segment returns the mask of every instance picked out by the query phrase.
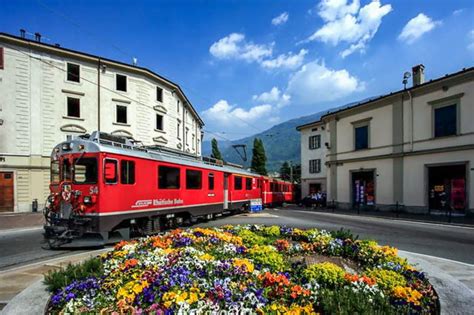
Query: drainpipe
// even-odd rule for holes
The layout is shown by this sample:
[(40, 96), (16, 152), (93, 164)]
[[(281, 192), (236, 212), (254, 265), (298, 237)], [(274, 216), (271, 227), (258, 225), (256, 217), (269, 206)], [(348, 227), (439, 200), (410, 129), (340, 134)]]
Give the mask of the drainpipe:
[(413, 151), (414, 133), (414, 115), (413, 102), (413, 98), (411, 93), (410, 90), (407, 90), (408, 94), (410, 98), (410, 151)]
[(100, 122), (100, 95), (100, 89), (101, 89), (100, 85), (100, 81), (101, 77), (100, 78), (101, 68), (101, 60), (99, 57), (98, 61), (98, 65), (97, 69), (98, 73), (97, 84), (97, 106), (98, 112), (97, 127), (98, 129), (96, 130), (100, 133), (101, 126)]

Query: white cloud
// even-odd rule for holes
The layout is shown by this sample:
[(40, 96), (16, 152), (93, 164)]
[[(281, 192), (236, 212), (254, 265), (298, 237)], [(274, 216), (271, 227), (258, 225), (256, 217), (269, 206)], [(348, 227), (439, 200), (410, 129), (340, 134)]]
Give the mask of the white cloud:
[(327, 21), (333, 21), (337, 19), (341, 18), (348, 14), (353, 15), (357, 13), (360, 7), (360, 4), (359, 0), (355, 0), (349, 5), (347, 0), (324, 0), (319, 3), (318, 8), (318, 14), (323, 20)]
[(269, 59), (261, 61), (261, 66), (268, 69), (282, 68), (295, 69), (301, 66), (304, 60), (305, 55), (309, 52), (305, 49), (301, 49), (298, 54), (293, 54), (291, 51), (287, 54), (282, 54), (277, 57), (273, 59)]
[(466, 10), (463, 9), (456, 9), (458, 10), (454, 10), (452, 13), (452, 15), (457, 16), (461, 14)]
[(353, 93), (364, 90), (364, 83), (360, 81), (346, 70), (335, 70), (328, 68), (322, 63), (315, 61), (306, 64), (290, 78), (286, 92), (291, 96), (293, 103), (304, 105), (312, 105), (324, 102), (334, 101), (345, 97)]
[(208, 120), (218, 125), (223, 127), (230, 128), (236, 125), (241, 126), (246, 126), (246, 122), (250, 124), (262, 119), (266, 116), (270, 114), (272, 110), (272, 106), (268, 104), (258, 105), (251, 108), (247, 110), (240, 107), (233, 106), (229, 104), (226, 100), (220, 100), (208, 109), (202, 112), (203, 117)]
[(272, 55), (273, 47), (273, 43), (269, 45), (263, 45), (255, 44), (251, 42), (246, 42), (244, 34), (236, 33), (231, 33), (231, 34), (217, 41), (212, 44), (209, 50), (211, 54), (215, 57), (219, 59), (241, 59), (249, 62), (260, 61), (265, 57), (268, 57)]
[(313, 33), (306, 41), (313, 41), (317, 40), (334, 45), (344, 42), (352, 45), (341, 52), (341, 56), (344, 58), (356, 51), (364, 51), (368, 43), (376, 34), (384, 16), (391, 12), (392, 8), (390, 4), (382, 5), (379, 0), (374, 0), (361, 8), (358, 0), (355, 0), (350, 3), (346, 0), (323, 0), (318, 7), (318, 15), (325, 21), (324, 25)]
[(287, 12), (283, 12), (278, 16), (274, 18), (273, 18), (271, 23), (276, 26), (276, 25), (280, 25), (285, 24), (288, 20), (289, 16)]
[(289, 104), (290, 100), (290, 96), (288, 94), (282, 93), (278, 87), (273, 87), (270, 91), (266, 92), (261, 93), (263, 94), (257, 95), (253, 95), (253, 99), (254, 101), (258, 101), (264, 103), (274, 104), (279, 108)]
[(256, 44), (252, 42), (246, 42), (244, 34), (236, 33), (231, 33), (231, 34), (223, 38), (212, 44), (209, 50), (213, 56), (219, 59), (227, 59), (244, 60), (248, 62), (255, 62), (267, 69), (275, 69), (280, 68), (295, 69), (301, 66), (308, 51), (305, 49), (301, 49), (296, 55), (291, 52), (285, 54), (281, 54), (273, 59), (273, 49), (274, 43), (268, 44)]
[(438, 21), (434, 21), (429, 17), (422, 13), (420, 13), (415, 17), (410, 20), (404, 27), (398, 38), (401, 41), (411, 44), (417, 40), (426, 33), (432, 30), (442, 22)]

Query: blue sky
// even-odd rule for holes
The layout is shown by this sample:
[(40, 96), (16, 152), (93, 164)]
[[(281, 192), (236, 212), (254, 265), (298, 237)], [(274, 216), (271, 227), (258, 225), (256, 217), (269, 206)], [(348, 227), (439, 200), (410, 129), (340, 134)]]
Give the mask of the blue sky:
[(205, 129), (210, 136), (217, 134), (222, 138), (234, 139), (263, 130), (278, 122), (313, 113), (350, 102), (400, 89), (403, 73), (421, 62), (426, 66), (426, 75), (429, 80), (474, 65), (474, 4), (471, 0), (461, 1), (430, 0), (416, 1), (354, 1), (334, 0), (312, 1), (249, 1), (54, 1), (48, 0), (26, 1), (12, 1), (0, 0), (0, 31), (16, 34), (21, 27), (32, 33), (41, 32), (46, 42), (127, 62), (136, 57), (140, 66), (147, 67), (180, 84), (206, 124)]

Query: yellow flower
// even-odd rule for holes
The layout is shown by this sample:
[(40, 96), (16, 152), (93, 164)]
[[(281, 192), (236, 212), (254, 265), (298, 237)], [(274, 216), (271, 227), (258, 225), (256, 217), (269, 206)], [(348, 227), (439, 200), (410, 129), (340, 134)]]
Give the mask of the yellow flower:
[(211, 255), (207, 253), (205, 254), (201, 256), (200, 255), (200, 259), (207, 261), (211, 261), (214, 260), (214, 257)]
[(253, 272), (254, 270), (254, 266), (249, 260), (244, 258), (244, 259), (235, 258), (233, 261), (233, 265), (240, 268), (243, 266), (245, 266), (247, 271), (249, 272)]
[(393, 289), (393, 295), (398, 298), (403, 299), (410, 303), (412, 303), (416, 305), (420, 305), (420, 299), (422, 298), (422, 294), (418, 291), (408, 287), (407, 287), (398, 286)]

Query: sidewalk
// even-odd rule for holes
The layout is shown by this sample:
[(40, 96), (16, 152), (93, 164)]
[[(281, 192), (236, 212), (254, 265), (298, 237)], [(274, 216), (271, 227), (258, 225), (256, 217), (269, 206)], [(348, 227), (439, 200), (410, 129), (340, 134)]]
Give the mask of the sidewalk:
[(39, 227), (43, 226), (44, 222), (44, 217), (42, 212), (28, 212), (26, 213), (0, 213), (0, 231), (5, 230), (23, 228), (28, 228)]
[[(44, 292), (44, 286), (42, 285), (43, 275), (49, 271), (68, 265), (70, 263), (74, 264), (94, 256), (96, 256), (110, 250), (110, 248), (106, 248), (97, 250), (51, 259), (21, 267), (11, 269), (0, 272), (0, 310), (1, 314), (39, 314), (38, 310), (43, 310), (50, 295)], [(34, 290), (27, 290), (34, 284)], [(43, 292), (38, 292), (39, 287)]]
[(433, 223), (459, 225), (474, 226), (474, 216), (468, 216), (453, 213), (451, 217), (447, 216), (444, 212), (432, 212), (431, 214), (425, 213), (413, 213), (390, 211), (385, 211), (361, 209), (360, 210), (354, 209), (342, 209), (320, 208), (314, 208), (292, 205), (284, 208), (289, 210), (293, 209), (297, 210), (318, 212), (325, 213), (332, 213), (346, 215), (376, 217), (381, 218), (406, 220)]

